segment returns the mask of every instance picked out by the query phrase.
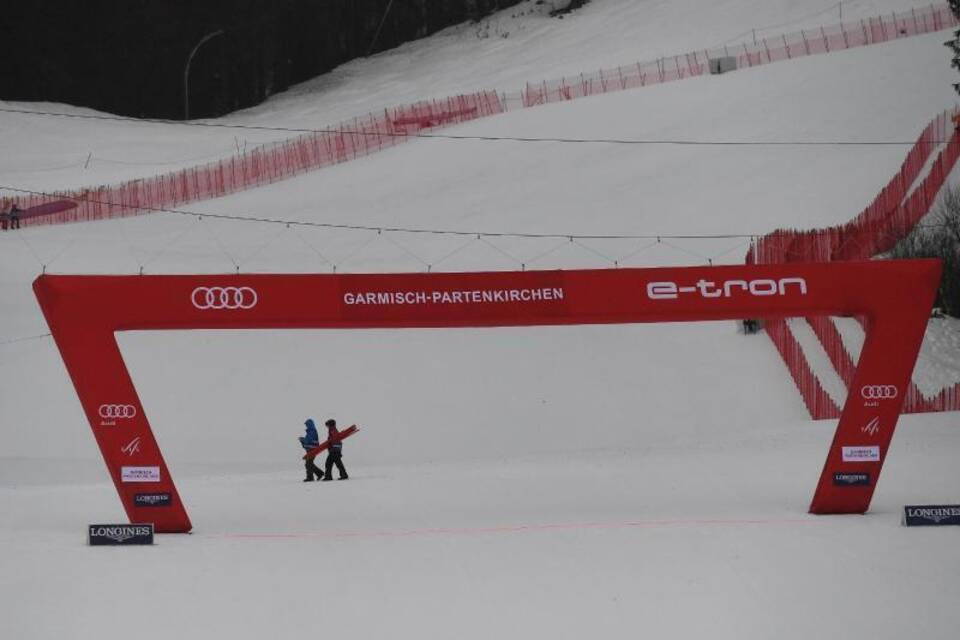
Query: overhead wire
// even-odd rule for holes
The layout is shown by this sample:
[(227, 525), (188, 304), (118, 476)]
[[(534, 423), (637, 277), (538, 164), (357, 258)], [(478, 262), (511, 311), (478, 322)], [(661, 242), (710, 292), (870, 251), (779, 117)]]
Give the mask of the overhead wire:
[(47, 333), (36, 335), (19, 337), (0, 341), (0, 346), (2, 346), (28, 341), (51, 337), (52, 333)]
[[(593, 240), (681, 240), (754, 239), (761, 237), (768, 232), (741, 233), (606, 233), (524, 232), (442, 229), (438, 228), (322, 222), (207, 212), (176, 208), (141, 205), (132, 205), (87, 197), (80, 198), (4, 185), (0, 185), (0, 190), (52, 198), (67, 199), (76, 202), (84, 202), (138, 211), (144, 211), (192, 217), (252, 223), (285, 225), (289, 227), (315, 228), (348, 231), (470, 237), (478, 239), (489, 238), (499, 238)], [(921, 228), (941, 228), (948, 225), (923, 223), (914, 226)], [(236, 265), (236, 260), (224, 251), (225, 255)]]
[(841, 6), (844, 2), (835, 2), (829, 6), (816, 12), (807, 14), (786, 22), (755, 27), (745, 31), (724, 41), (712, 48), (719, 47), (741, 39), (756, 32), (765, 31), (772, 29), (777, 29), (794, 25), (825, 14), (830, 13)]
[[(811, 140), (719, 140), (652, 138), (585, 138), (550, 136), (509, 136), (427, 133), (419, 132), (413, 133), (358, 130), (347, 128), (308, 128), (235, 124), (189, 121), (178, 121), (159, 119), (143, 119), (97, 114), (73, 114), (5, 108), (0, 108), (0, 113), (26, 114), (40, 116), (106, 120), (177, 126), (269, 131), (305, 134), (338, 133), (363, 136), (434, 139), (457, 141), (476, 141), (538, 143), (643, 145), (716, 146), (912, 146), (916, 144), (916, 140), (855, 140), (833, 139)], [(936, 145), (947, 141), (930, 141)]]
[(322, 222), (207, 212), (176, 208), (141, 205), (131, 205), (86, 197), (73, 197), (4, 185), (0, 185), (0, 190), (45, 197), (65, 199), (133, 210), (139, 210), (200, 218), (208, 218), (266, 224), (279, 224), (292, 226), (338, 230), (456, 236), (481, 238), (488, 237), (580, 239), (606, 240), (623, 239), (719, 239), (752, 238), (763, 234), (749, 233), (704, 234), (592, 234), (552, 232), (548, 233), (444, 229), (432, 228)]

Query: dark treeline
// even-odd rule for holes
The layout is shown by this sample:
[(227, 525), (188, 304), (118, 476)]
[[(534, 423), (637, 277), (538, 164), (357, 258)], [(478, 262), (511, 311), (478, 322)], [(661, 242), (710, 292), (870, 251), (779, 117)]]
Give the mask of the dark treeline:
[(184, 118), (184, 68), (190, 52), (204, 36), (222, 29), (224, 33), (206, 41), (194, 56), (189, 75), (189, 109), (191, 118), (216, 116), (257, 104), (269, 96), (359, 56), (367, 55), (382, 23), (373, 52), (381, 51), (464, 21), (479, 18), (494, 10), (516, 4), (521, 0), (394, 0), (384, 21), (388, 0), (61, 0), (34, 0), (9, 2), (1, 16), (3, 46), (0, 55), (0, 98), (10, 100), (38, 100), (68, 103), (135, 117)]

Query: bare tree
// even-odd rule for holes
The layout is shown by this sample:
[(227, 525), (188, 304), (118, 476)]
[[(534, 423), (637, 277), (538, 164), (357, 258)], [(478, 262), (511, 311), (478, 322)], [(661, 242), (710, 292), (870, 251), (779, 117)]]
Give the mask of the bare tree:
[(890, 257), (896, 259), (925, 258), (940, 258), (943, 262), (943, 272), (936, 304), (946, 313), (955, 317), (960, 317), (960, 187), (947, 187), (941, 200), (933, 211), (913, 230), (911, 234), (899, 242), (890, 253)]

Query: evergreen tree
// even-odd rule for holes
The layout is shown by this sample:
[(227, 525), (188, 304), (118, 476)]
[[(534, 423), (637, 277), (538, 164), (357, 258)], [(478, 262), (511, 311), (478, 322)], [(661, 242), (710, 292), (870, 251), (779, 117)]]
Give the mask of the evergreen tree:
[[(953, 53), (952, 64), (953, 68), (960, 70), (960, 28), (954, 34), (954, 38), (944, 44), (951, 49)], [(956, 17), (960, 20), (960, 0), (949, 0), (949, 5), (951, 10)], [(960, 83), (954, 83), (953, 85), (956, 91), (960, 94)]]
[[(38, 100), (68, 103), (135, 117), (184, 118), (187, 93), (191, 118), (214, 117), (259, 103), (269, 96), (328, 71), (352, 59), (389, 49), (406, 42), (519, 3), (522, 0), (122, 0), (11, 0), (0, 7), (4, 44), (0, 57), (0, 100)], [(187, 92), (184, 86), (187, 57), (205, 36), (220, 31), (220, 35), (203, 44), (191, 61)]]

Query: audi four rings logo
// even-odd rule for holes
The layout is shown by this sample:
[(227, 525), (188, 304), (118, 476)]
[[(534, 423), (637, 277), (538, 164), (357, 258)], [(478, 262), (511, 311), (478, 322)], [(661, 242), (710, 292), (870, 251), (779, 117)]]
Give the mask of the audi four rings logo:
[(896, 386), (892, 385), (866, 385), (861, 388), (861, 394), (864, 399), (872, 400), (893, 399), (898, 396), (898, 390)]
[(196, 287), (191, 294), (191, 300), (194, 307), (201, 310), (225, 309), (229, 310), (250, 309), (258, 303), (258, 293), (250, 287), (238, 287), (228, 286), (226, 287)]
[(126, 404), (102, 404), (99, 408), (99, 416), (104, 419), (129, 419), (135, 417), (137, 414), (136, 408), (132, 405)]

